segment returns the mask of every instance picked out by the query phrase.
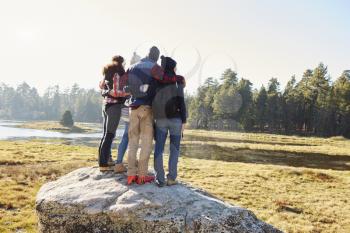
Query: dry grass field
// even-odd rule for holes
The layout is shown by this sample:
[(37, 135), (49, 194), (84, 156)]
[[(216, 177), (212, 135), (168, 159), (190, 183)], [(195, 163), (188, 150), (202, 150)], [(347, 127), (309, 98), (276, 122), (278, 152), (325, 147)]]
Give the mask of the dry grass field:
[[(215, 132), (188, 130), (184, 136), (182, 156), (179, 163), (179, 179), (197, 186), (222, 199), (234, 205), (238, 205), (252, 210), (259, 218), (287, 232), (350, 232), (350, 141), (342, 138), (332, 138), (328, 139), (258, 134)], [(95, 165), (97, 148), (93, 147), (68, 145), (62, 145), (62, 141), (56, 140), (45, 141), (39, 140), (30, 141), (0, 141), (0, 232), (36, 232), (36, 217), (34, 208), (35, 196), (41, 185), (79, 167)]]

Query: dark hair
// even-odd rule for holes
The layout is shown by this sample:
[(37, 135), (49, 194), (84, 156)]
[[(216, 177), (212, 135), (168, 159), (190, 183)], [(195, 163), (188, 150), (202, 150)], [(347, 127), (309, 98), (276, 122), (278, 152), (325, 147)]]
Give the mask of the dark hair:
[(124, 61), (124, 58), (122, 56), (118, 55), (117, 55), (112, 58), (112, 62), (117, 62), (117, 63), (122, 65)]
[(162, 55), (161, 58), (161, 66), (163, 69), (166, 75), (167, 74), (175, 74), (175, 71), (174, 70), (177, 64), (177, 62), (173, 59), (170, 57), (166, 57)]
[[(122, 56), (118, 55), (112, 57), (112, 63), (111, 63), (107, 65), (103, 68), (103, 74), (105, 77), (109, 69), (115, 69), (117, 73), (121, 76), (122, 75), (125, 73), (125, 70), (123, 66), (124, 58)], [(123, 74), (119, 74), (122, 73), (124, 73)]]
[(107, 65), (103, 68), (103, 74), (106, 81), (108, 81), (107, 84), (110, 89), (114, 88), (113, 87), (113, 78), (115, 74), (119, 74), (117, 75), (121, 76), (125, 74), (125, 70), (123, 66), (124, 59), (122, 56), (118, 55), (112, 58), (112, 63), (111, 63)]

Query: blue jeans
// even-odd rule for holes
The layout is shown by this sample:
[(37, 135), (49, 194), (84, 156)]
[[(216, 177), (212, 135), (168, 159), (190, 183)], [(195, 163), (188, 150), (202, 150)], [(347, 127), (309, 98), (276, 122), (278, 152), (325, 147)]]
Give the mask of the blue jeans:
[(159, 183), (165, 183), (165, 177), (163, 163), (163, 155), (165, 144), (167, 137), (169, 131), (170, 136), (170, 154), (169, 158), (168, 167), (169, 172), (166, 178), (174, 180), (177, 178), (177, 168), (178, 160), (180, 153), (180, 145), (182, 130), (182, 122), (180, 118), (173, 118), (171, 119), (164, 119), (156, 120), (156, 132), (155, 139), (156, 139), (154, 155), (154, 168), (156, 172), (156, 177)]
[(123, 135), (118, 147), (117, 158), (116, 164), (121, 164), (123, 160), (124, 156), (128, 146), (129, 136), (128, 138), (128, 133), (129, 123), (127, 122), (125, 122), (125, 127)]

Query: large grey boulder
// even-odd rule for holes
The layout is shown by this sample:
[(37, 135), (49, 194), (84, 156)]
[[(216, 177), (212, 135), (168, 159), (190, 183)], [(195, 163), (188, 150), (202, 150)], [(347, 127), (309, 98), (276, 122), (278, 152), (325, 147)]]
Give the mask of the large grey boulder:
[(101, 174), (97, 168), (89, 167), (79, 169), (68, 174), (55, 181), (43, 185), (37, 196), (36, 203), (36, 208), (39, 221), (39, 232), (48, 233), (99, 233), (120, 232), (124, 233), (131, 232), (139, 233), (156, 232), (233, 232), (281, 232), (273, 227), (257, 219), (252, 212), (242, 208), (229, 205), (199, 190), (184, 184), (168, 187), (158, 188), (155, 184), (137, 185), (126, 186), (126, 176), (112, 173)]

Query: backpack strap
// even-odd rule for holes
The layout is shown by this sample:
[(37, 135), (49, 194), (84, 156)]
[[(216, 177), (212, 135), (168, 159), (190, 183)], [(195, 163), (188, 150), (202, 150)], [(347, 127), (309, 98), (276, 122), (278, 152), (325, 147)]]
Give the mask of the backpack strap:
[(113, 78), (113, 86), (114, 98), (125, 97), (129, 96), (130, 94), (123, 89), (124, 88), (126, 83), (127, 75), (125, 74), (122, 76), (118, 76), (120, 75), (116, 73)]

